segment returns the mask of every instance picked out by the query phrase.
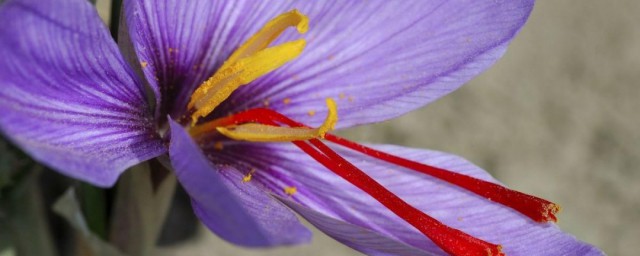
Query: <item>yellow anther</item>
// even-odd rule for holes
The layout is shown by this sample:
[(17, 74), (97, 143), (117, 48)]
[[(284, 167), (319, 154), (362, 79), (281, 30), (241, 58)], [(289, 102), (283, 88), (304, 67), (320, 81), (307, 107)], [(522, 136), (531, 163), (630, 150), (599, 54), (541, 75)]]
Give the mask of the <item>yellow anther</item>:
[(294, 10), (280, 15), (269, 22), (235, 51), (215, 74), (197, 88), (191, 97), (188, 108), (193, 111), (192, 117), (192, 126), (196, 123), (198, 119), (207, 115), (226, 99), (240, 86), (245, 85), (266, 74), (280, 67), (299, 56), (307, 43), (304, 39), (283, 43), (279, 45), (267, 48), (271, 42), (277, 38), (289, 27), (296, 26), (298, 33), (304, 33), (308, 30), (309, 18)]
[(308, 29), (309, 23), (308, 17), (296, 10), (293, 10), (280, 15), (266, 23), (263, 27), (235, 51), (227, 60), (220, 69), (223, 69), (240, 59), (250, 56), (261, 50), (267, 48), (269, 44), (279, 37), (287, 28), (295, 26), (300, 35), (306, 33)]
[(335, 126), (337, 122), (338, 117), (337, 114), (337, 106), (334, 100), (330, 98), (326, 98), (326, 102), (328, 109), (328, 113), (326, 118), (322, 125), (318, 128), (317, 129), (319, 134), (322, 139), (325, 135), (328, 131), (336, 129), (335, 128)]
[(284, 43), (274, 47), (268, 48), (248, 57), (241, 59), (227, 68), (219, 71), (213, 76), (202, 84), (193, 94), (188, 108), (197, 110), (192, 115), (192, 119), (193, 125), (200, 118), (205, 116), (215, 109), (221, 103), (231, 95), (231, 93), (241, 86), (247, 84), (260, 77), (280, 67), (286, 63), (300, 55), (306, 44), (303, 38), (295, 41)]
[(283, 127), (268, 125), (251, 123), (227, 127), (216, 127), (217, 131), (230, 138), (236, 140), (241, 140), (255, 142), (286, 142), (312, 139), (317, 138), (323, 138), (327, 132), (334, 129), (338, 119), (337, 112), (337, 106), (334, 100), (329, 97), (326, 101), (328, 108), (328, 113), (322, 125), (315, 129), (299, 127)]

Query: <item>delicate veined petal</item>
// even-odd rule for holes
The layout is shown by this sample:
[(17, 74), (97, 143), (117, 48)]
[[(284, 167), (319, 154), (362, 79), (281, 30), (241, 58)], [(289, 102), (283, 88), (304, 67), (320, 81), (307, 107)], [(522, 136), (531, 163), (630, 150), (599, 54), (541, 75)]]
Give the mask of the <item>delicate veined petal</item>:
[[(502, 55), (508, 43), (524, 23), (534, 3), (528, 0), (511, 1), (413, 1), (291, 1), (292, 5), (310, 18), (309, 32), (305, 36), (309, 43), (299, 59), (240, 89), (221, 107), (221, 115), (266, 105), (294, 119), (310, 125), (316, 125), (321, 122), (324, 97), (337, 98), (341, 117), (339, 128), (380, 121), (395, 117), (426, 104), (452, 91), (491, 65)], [(256, 6), (252, 12), (268, 13), (279, 4), (266, 2)], [(321, 115), (309, 115), (310, 110)]]
[[(461, 230), (481, 239), (502, 245), (506, 255), (561, 255), (565, 254), (590, 255), (602, 255), (598, 249), (577, 240), (571, 236), (560, 231), (555, 225), (535, 223), (519, 213), (499, 204), (493, 203), (450, 185), (421, 174), (399, 168), (354, 152), (338, 149), (339, 153), (403, 199), (435, 218), (450, 226)], [(442, 254), (441, 250), (418, 232), (358, 189), (316, 164), (293, 146), (281, 144), (252, 144), (236, 142), (226, 143), (223, 150), (213, 157), (223, 162), (229, 159), (256, 168), (252, 181), (260, 182), (271, 188), (274, 193), (286, 198), (283, 188), (293, 186), (297, 188), (297, 193), (290, 198), (307, 209), (298, 213), (306, 215), (314, 211), (326, 215), (328, 219), (314, 217), (309, 220), (319, 222), (315, 225), (321, 228), (330, 222), (343, 221), (364, 228), (369, 229), (389, 238), (430, 253)], [(482, 179), (493, 180), (487, 173), (458, 157), (438, 152), (387, 146), (376, 146), (380, 150), (438, 167), (458, 172)], [(360, 240), (356, 234), (351, 237), (344, 234), (337, 239), (361, 251), (368, 245), (367, 241)], [(333, 230), (348, 229), (348, 225), (333, 228)]]
[(401, 168), (406, 168), (412, 170), (434, 177), (465, 189), (490, 201), (498, 203), (518, 211), (532, 220), (542, 223), (549, 222), (557, 222), (557, 214), (562, 209), (559, 205), (544, 199), (506, 188), (502, 185), (442, 169), (426, 165), (400, 157), (385, 153), (333, 135), (327, 135), (327, 140), (340, 145), (394, 165)]
[[(149, 62), (144, 72), (152, 85), (167, 87), (156, 90), (176, 98), (175, 103), (163, 95), (163, 99), (176, 115), (183, 112), (190, 94), (198, 85), (217, 70), (236, 48), (260, 29), (268, 20), (292, 9), (297, 9), (309, 17), (308, 43), (301, 57), (235, 92), (216, 111), (219, 116), (267, 104), (290, 117), (310, 125), (316, 125), (322, 122), (324, 99), (330, 97), (338, 99), (342, 118), (339, 127), (345, 127), (388, 119), (422, 106), (452, 91), (491, 65), (501, 56), (509, 42), (525, 22), (533, 5), (533, 0), (501, 1), (486, 0), (476, 1), (354, 1), (255, 1), (245, 0), (223, 1), (131, 0), (126, 5), (126, 13), (138, 55), (142, 61)], [(286, 32), (275, 44), (296, 38), (297, 32)]]
[[(296, 26), (298, 33), (305, 33), (308, 27), (308, 19), (292, 8), (284, 10), (259, 20), (242, 20), (240, 24), (234, 24), (248, 13), (254, 2), (197, 0), (193, 1), (162, 0), (160, 1), (132, 0), (125, 2), (124, 9), (132, 41), (139, 58), (144, 64), (144, 72), (157, 97), (160, 106), (166, 107), (159, 112), (177, 115), (185, 111), (186, 106), (194, 89), (219, 69), (226, 69), (241, 58), (245, 58), (263, 49), (289, 26)], [(244, 37), (236, 37), (232, 35), (238, 33), (237, 29), (254, 28), (264, 27), (263, 31), (247, 30), (240, 33), (251, 33)], [(265, 24), (267, 19), (277, 17), (273, 22)], [(232, 56), (232, 52), (239, 47), (238, 51)], [(238, 41), (227, 41), (227, 39), (238, 39)], [(257, 32), (252, 39), (248, 37)], [(248, 39), (247, 44), (240, 46)], [(224, 67), (222, 65), (229, 58)]]
[(8, 0), (0, 6), (0, 88), (0, 128), (4, 134), (35, 158), (67, 175), (101, 186), (110, 186), (115, 182), (119, 174), (130, 166), (162, 154), (165, 150), (155, 132), (151, 114), (142, 86), (121, 56), (115, 43), (91, 4), (84, 0)]
[(333, 238), (352, 247), (357, 250), (367, 255), (387, 255), (410, 256), (433, 255), (427, 252), (369, 229), (363, 228), (326, 215), (313, 209), (304, 206), (295, 202), (289, 198), (277, 197), (283, 202), (302, 216), (315, 226)]
[(297, 219), (293, 213), (258, 187), (256, 183), (244, 178), (240, 171), (231, 166), (213, 166), (183, 128), (171, 120), (171, 134), (170, 157), (179, 181), (191, 197), (195, 213), (212, 231), (227, 241), (243, 246), (258, 247), (295, 244), (308, 242), (312, 234)]

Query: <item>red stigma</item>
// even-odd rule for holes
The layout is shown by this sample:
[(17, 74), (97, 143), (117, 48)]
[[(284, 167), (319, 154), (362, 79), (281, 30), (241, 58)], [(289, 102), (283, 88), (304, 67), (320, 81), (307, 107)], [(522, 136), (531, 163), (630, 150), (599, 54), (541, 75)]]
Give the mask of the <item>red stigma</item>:
[[(325, 167), (371, 196), (395, 214), (416, 228), (446, 252), (455, 255), (504, 255), (501, 251), (501, 246), (487, 242), (450, 227), (442, 223), (410, 205), (397, 196), (317, 139), (307, 141), (292, 141), (295, 145)], [(465, 189), (491, 201), (504, 205), (517, 211), (537, 222), (557, 221), (555, 214), (560, 210), (559, 206), (546, 200), (509, 189), (500, 185), (443, 169), (427, 165), (379, 151), (331, 134), (326, 134), (325, 139), (336, 144), (389, 163), (425, 174)], [(257, 108), (238, 113), (234, 115), (216, 120), (216, 124), (221, 126), (251, 122), (277, 126), (282, 125), (293, 127), (308, 127), (274, 111), (262, 108)]]

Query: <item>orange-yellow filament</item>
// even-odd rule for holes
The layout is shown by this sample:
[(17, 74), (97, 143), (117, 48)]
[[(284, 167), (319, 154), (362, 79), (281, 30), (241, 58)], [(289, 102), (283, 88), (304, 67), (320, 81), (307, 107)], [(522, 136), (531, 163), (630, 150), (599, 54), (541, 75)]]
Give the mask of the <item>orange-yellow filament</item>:
[(199, 119), (209, 114), (238, 88), (249, 83), (262, 76), (280, 67), (299, 56), (307, 43), (304, 39), (292, 41), (268, 48), (269, 44), (277, 38), (289, 27), (296, 26), (298, 33), (305, 33), (308, 29), (308, 18), (296, 10), (294, 10), (280, 15), (269, 22), (235, 51), (215, 74), (197, 88), (191, 97), (188, 107), (192, 112), (191, 119), (193, 127)]
[(260, 124), (252, 123), (226, 127), (216, 127), (217, 131), (225, 136), (235, 140), (239, 140), (255, 142), (286, 142), (312, 139), (317, 138), (323, 138), (327, 132), (334, 129), (338, 119), (337, 112), (337, 105), (333, 99), (328, 98), (326, 101), (328, 108), (328, 113), (323, 123), (320, 127), (314, 129), (299, 127), (284, 127)]

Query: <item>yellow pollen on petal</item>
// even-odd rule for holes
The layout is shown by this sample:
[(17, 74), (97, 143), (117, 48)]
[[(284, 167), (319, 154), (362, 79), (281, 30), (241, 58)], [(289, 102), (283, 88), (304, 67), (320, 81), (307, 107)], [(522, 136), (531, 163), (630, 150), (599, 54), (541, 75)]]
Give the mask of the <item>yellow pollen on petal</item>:
[(251, 172), (247, 174), (243, 177), (242, 181), (243, 183), (247, 183), (247, 182), (251, 181), (252, 177), (253, 174)]
[(270, 43), (279, 37), (287, 28), (295, 26), (300, 34), (307, 32), (309, 22), (308, 18), (296, 10), (282, 14), (266, 23), (264, 27), (238, 48), (227, 60), (218, 71), (195, 90), (188, 105), (191, 115), (192, 126), (196, 124), (199, 118), (206, 116), (231, 95), (233, 91), (284, 65), (299, 56), (307, 45), (304, 38), (269, 47)]
[(214, 143), (214, 149), (218, 151), (222, 151), (224, 148), (224, 144), (222, 142), (218, 141)]
[(295, 195), (293, 194), (297, 193), (297, 188), (294, 186), (287, 186), (289, 187), (285, 187), (284, 190), (285, 193), (290, 196)]
[(307, 114), (310, 116), (314, 116), (315, 115), (315, 111), (311, 110), (310, 111), (309, 110)]
[(287, 98), (283, 99), (283, 102), (285, 105), (290, 103), (291, 101), (291, 99), (290, 98)]
[(217, 131), (223, 135), (232, 139), (255, 142), (286, 142), (312, 139), (317, 138), (323, 138), (327, 132), (334, 129), (338, 119), (337, 110), (337, 106), (334, 100), (330, 98), (325, 100), (328, 107), (328, 113), (322, 125), (315, 129), (303, 127), (284, 127), (260, 124), (252, 123), (226, 127), (216, 127)]
[(245, 183), (246, 183), (252, 180), (253, 176), (253, 175), (256, 171), (256, 170), (252, 168), (245, 176), (243, 176), (242, 182)]

